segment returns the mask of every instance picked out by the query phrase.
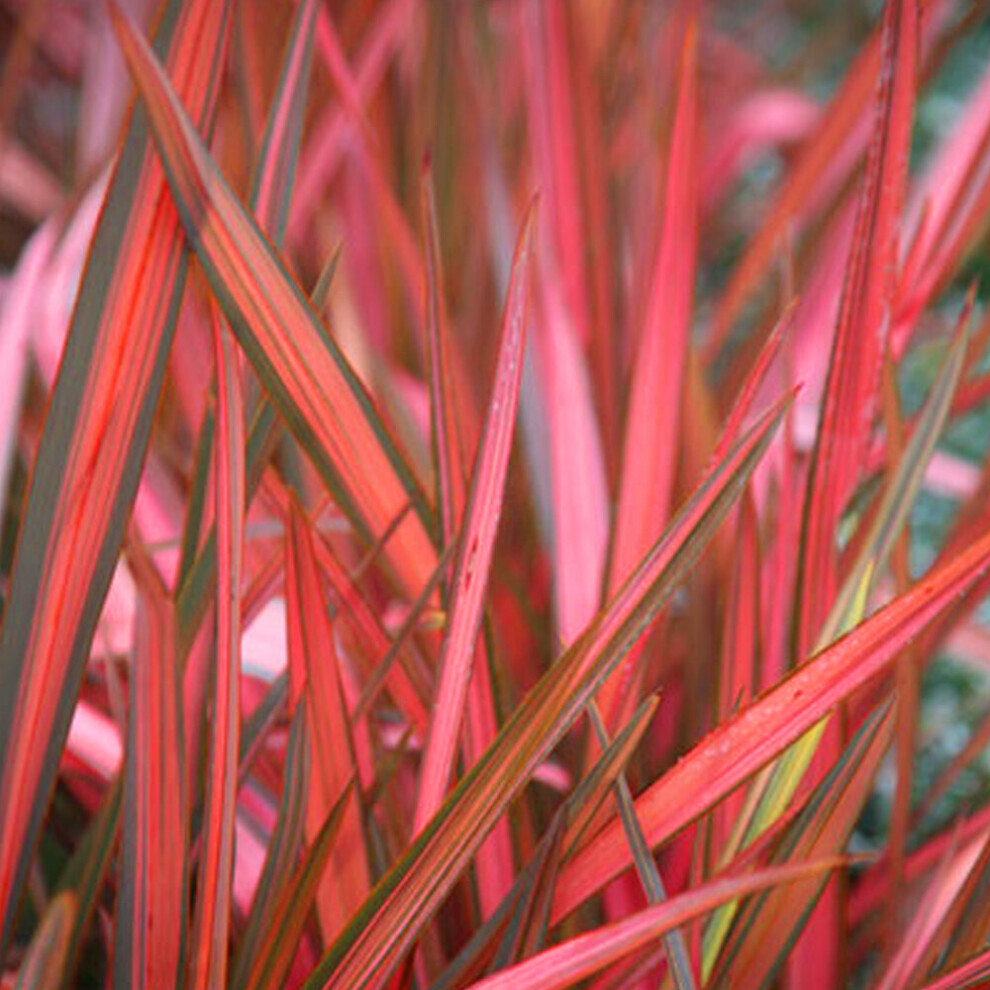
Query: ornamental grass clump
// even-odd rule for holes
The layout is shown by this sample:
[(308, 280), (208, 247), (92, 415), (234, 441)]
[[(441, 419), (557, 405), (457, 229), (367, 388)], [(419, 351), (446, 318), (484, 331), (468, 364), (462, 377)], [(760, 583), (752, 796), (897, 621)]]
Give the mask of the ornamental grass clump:
[(0, 986), (9, 987), (438, 988), (966, 987), (990, 977), (990, 780), (984, 754), (990, 739), (990, 396), (986, 234), (990, 195), (990, 19), (977, 1), (888, 0), (867, 19), (857, 4), (522, 0), (162, 1), (118, 4), (9, 4), (3, 29), (0, 338), (6, 388), (0, 396)]

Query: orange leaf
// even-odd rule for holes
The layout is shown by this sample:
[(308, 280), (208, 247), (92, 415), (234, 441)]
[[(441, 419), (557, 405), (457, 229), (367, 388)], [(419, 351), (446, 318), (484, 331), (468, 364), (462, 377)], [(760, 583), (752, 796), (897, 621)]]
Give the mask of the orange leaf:
[[(685, 27), (677, 78), (677, 103), (668, 161), (663, 218), (644, 322), (638, 342), (626, 422), (614, 533), (608, 572), (608, 596), (615, 593), (642, 555), (663, 530), (671, 515), (681, 415), (681, 401), (693, 307), (697, 235), (696, 138), (697, 128), (697, 22), (692, 18)], [(635, 650), (606, 682), (598, 699), (606, 726), (614, 728), (622, 710), (636, 699), (625, 697), (637, 654)]]
[[(186, 261), (178, 215), (167, 194), (163, 171), (149, 151), (144, 116), (133, 115), (95, 233), (34, 468), (0, 640), (0, 752), (4, 753), (0, 804), (8, 810), (0, 819), (0, 957), (10, 934), (20, 894), (49, 799), (84, 666), (135, 494), (184, 284)], [(170, 4), (162, 21), (158, 38), (178, 93), (198, 127), (210, 130), (228, 35), (230, 4), (214, 0)]]
[(637, 913), (621, 921), (572, 938), (518, 965), (473, 984), (473, 990), (563, 990), (631, 954), (653, 948), (660, 936), (726, 902), (764, 889), (811, 878), (839, 865), (840, 860), (833, 858), (816, 860), (793, 865), (772, 867), (743, 876), (716, 880)]
[(179, 978), (187, 899), (187, 832), (184, 765), (181, 756), (182, 735), (174, 615), (167, 592), (148, 557), (131, 553), (131, 561), (140, 594), (136, 623), (137, 653), (132, 672), (124, 794), (124, 831), (114, 945), (114, 980), (120, 986), (175, 986)]
[(307, 450), (341, 507), (362, 533), (380, 538), (411, 500), (416, 511), (406, 514), (384, 550), (406, 592), (414, 596), (427, 580), (437, 558), (427, 530), (431, 517), (415, 480), (379, 418), (372, 401), (309, 302), (251, 216), (233, 194), (181, 106), (153, 54), (122, 15), (115, 20), (123, 52), (148, 109), (159, 150), (189, 240), (238, 339), (286, 421)]
[(529, 274), (536, 203), (532, 204), (517, 245), (503, 319), (495, 380), (464, 518), (451, 586), (449, 618), (439, 660), (440, 678), (421, 773), (413, 831), (419, 831), (438, 808), (446, 791), (456, 752), (477, 634), (480, 626), (511, 447), (520, 382), (529, 302)]
[(803, 566), (799, 572), (797, 655), (807, 655), (817, 640), (822, 623), (833, 604), (837, 580), (834, 540), (837, 523), (865, 462), (877, 403), (880, 366), (887, 339), (897, 253), (897, 232), (906, 182), (914, 102), (920, 14), (915, 0), (888, 0), (883, 21), (883, 52), (874, 131), (859, 206), (830, 361), (823, 406), (808, 483), (803, 538)]
[[(293, 705), (300, 703), (306, 684), (305, 701), (309, 706), (307, 722), (312, 756), (306, 820), (308, 838), (312, 843), (329, 814), (355, 776), (354, 746), (340, 680), (331, 626), (318, 575), (311, 530), (296, 499), (290, 499), (286, 545), (286, 591), (290, 676)], [(343, 808), (340, 831), (317, 895), (317, 908), (325, 941), (331, 941), (362, 903), (371, 885), (357, 793), (350, 794)]]
[(216, 657), (214, 694), (208, 726), (208, 760), (195, 915), (192, 931), (190, 988), (198, 990), (226, 984), (234, 852), (234, 830), (240, 722), (241, 587), (243, 576), (243, 542), (245, 503), (245, 448), (241, 386), (234, 342), (215, 307), (211, 306), (216, 359), (217, 389), (216, 500), (218, 563)]
[(712, 471), (617, 594), (531, 690), (482, 759), (467, 774), (407, 852), (381, 880), (361, 910), (311, 976), (306, 989), (382, 986), (495, 823), (587, 704), (602, 681), (650, 623), (703, 550), (757, 464), (789, 404), (789, 397), (767, 412)]
[[(833, 644), (703, 739), (693, 750), (639, 796), (635, 806), (651, 847), (664, 843), (804, 734), (841, 701), (895, 661), (898, 653), (976, 580), (990, 563), (990, 533), (945, 565), (929, 575), (839, 641)], [(561, 875), (554, 914), (558, 921), (631, 864), (619, 821), (614, 820), (571, 861)]]

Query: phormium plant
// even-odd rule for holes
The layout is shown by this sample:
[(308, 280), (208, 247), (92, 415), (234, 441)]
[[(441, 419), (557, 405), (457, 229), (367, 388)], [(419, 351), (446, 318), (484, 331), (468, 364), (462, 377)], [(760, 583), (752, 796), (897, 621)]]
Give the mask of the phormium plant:
[(886, 0), (885, 4), (610, 0), (172, 0), (101, 4), (4, 0), (0, 78), (0, 253), (10, 270), (0, 294), (0, 578), (0, 981), (4, 987), (463, 988), (964, 987), (990, 978), (990, 793), (983, 751), (990, 740), (989, 637), (980, 601), (990, 590), (986, 238), (990, 203), (990, 18), (980, 0)]

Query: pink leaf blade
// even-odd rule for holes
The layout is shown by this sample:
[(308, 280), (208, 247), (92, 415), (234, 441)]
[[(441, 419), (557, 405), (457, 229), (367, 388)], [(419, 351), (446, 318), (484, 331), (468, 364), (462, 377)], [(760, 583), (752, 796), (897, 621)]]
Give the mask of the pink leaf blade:
[(418, 832), (442, 803), (453, 767), (477, 634), (479, 629), (501, 507), (511, 445), (522, 370), (529, 301), (529, 276), (536, 203), (532, 204), (517, 245), (506, 303), (493, 390), (466, 509), (451, 587), (450, 614), (439, 661), (440, 680), (420, 777), (420, 783), (413, 829)]

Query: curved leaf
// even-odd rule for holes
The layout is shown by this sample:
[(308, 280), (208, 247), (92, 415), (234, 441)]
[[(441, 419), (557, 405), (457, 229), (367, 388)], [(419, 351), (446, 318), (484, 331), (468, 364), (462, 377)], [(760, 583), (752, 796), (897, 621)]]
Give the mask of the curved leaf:
[(416, 511), (405, 516), (384, 550), (406, 592), (415, 595), (428, 578), (437, 557), (430, 538), (431, 516), (416, 482), (383, 425), (368, 394), (332, 338), (326, 334), (315, 311), (251, 216), (236, 199), (184, 111), (154, 55), (121, 14), (114, 19), (127, 62), (148, 108), (154, 134), (186, 234), (235, 333), (283, 417), (312, 458), (342, 508), (360, 531), (373, 538), (382, 535), (410, 500)]
[(577, 717), (604, 678), (648, 626), (709, 541), (761, 457), (789, 402), (788, 398), (767, 412), (713, 470), (613, 599), (527, 695), (481, 761), (463, 779), (405, 855), (395, 864), (307, 982), (307, 988), (381, 987), (502, 813)]
[[(990, 533), (946, 564), (923, 579), (905, 593), (712, 732), (670, 770), (637, 798), (636, 809), (650, 845), (656, 847), (669, 839), (794, 742), (842, 700), (889, 666), (907, 644), (956, 600), (990, 566)], [(631, 864), (619, 822), (613, 821), (577, 855), (561, 875), (554, 915), (558, 921)]]
[[(186, 260), (177, 211), (166, 195), (162, 169), (150, 151), (146, 118), (140, 111), (132, 116), (95, 232), (35, 464), (0, 641), (0, 750), (4, 755), (0, 804), (8, 810), (0, 819), (0, 958), (10, 936), (17, 905), (51, 792), (96, 623), (113, 574), (130, 508), (134, 499), (185, 282)], [(155, 42), (167, 60), (179, 100), (186, 101), (192, 119), (208, 133), (213, 119), (229, 30), (229, 3), (208, 0), (168, 4)]]

